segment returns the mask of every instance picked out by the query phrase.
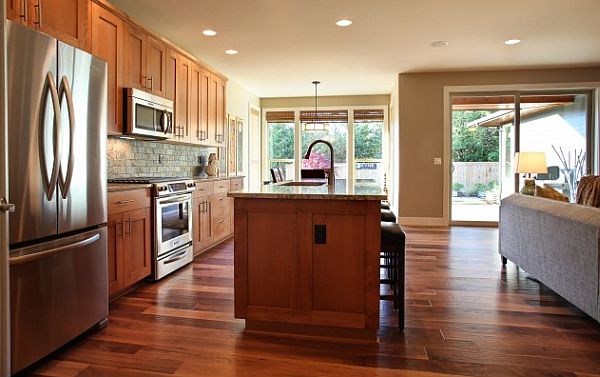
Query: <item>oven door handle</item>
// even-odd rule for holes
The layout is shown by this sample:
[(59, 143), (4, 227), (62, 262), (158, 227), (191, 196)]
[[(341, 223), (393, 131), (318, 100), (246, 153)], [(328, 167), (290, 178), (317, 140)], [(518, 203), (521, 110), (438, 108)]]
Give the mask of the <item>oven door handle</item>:
[(173, 263), (182, 259), (185, 258), (188, 252), (188, 249), (184, 249), (186, 250), (182, 250), (182, 251), (172, 255), (162, 263), (167, 264)]
[(189, 195), (182, 195), (173, 197), (169, 197), (169, 198), (165, 200), (161, 199), (158, 200), (158, 204), (161, 205), (173, 204), (185, 202), (191, 200), (191, 195), (187, 194)]

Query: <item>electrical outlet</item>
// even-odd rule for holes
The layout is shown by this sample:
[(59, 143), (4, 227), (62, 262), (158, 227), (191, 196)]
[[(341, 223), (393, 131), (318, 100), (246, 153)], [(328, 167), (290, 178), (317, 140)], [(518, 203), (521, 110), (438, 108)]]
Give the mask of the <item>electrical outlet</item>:
[(158, 154), (158, 163), (161, 164), (163, 163), (164, 159), (164, 155), (162, 154)]
[(442, 158), (440, 157), (434, 157), (433, 162), (434, 165), (442, 165)]

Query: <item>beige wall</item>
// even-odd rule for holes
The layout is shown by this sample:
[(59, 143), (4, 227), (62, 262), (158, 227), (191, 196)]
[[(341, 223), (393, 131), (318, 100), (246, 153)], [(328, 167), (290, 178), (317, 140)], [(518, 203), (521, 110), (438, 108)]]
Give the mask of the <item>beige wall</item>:
[[(318, 107), (347, 106), (388, 106), (390, 102), (390, 95), (357, 95), (355, 96), (318, 96)], [(314, 97), (285, 97), (281, 98), (261, 98), (261, 107), (265, 109), (272, 108), (295, 108), (304, 107), (309, 108), (314, 107), (315, 104)]]
[(444, 157), (444, 86), (516, 85), (591, 82), (600, 82), (600, 67), (575, 69), (551, 69), (428, 73), (407, 73), (399, 74), (398, 85), (399, 107), (399, 159), (397, 166), (399, 170), (399, 217), (443, 218), (444, 189), (443, 185), (444, 173), (443, 165), (433, 165), (433, 157)]
[(227, 83), (226, 100), (226, 112), (246, 121), (248, 120), (249, 112), (249, 103), (250, 103), (256, 106), (260, 106), (260, 99), (255, 95), (236, 82), (229, 79)]

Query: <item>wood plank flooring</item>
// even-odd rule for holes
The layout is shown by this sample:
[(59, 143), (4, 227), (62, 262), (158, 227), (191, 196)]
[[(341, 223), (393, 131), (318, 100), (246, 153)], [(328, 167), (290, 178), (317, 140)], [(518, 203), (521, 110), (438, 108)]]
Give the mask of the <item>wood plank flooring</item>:
[(377, 345), (356, 345), (317, 341), (297, 340), (244, 334), (242, 321), (233, 318), (233, 242), (229, 241), (196, 258), (193, 264), (161, 282), (145, 284), (111, 304), (109, 324), (105, 329), (88, 334), (50, 356), (30, 371), (28, 375), (61, 377), (80, 376), (404, 376), (424, 377), (461, 376), (570, 376), (585, 377), (600, 376), (600, 325), (545, 287), (527, 278), (527, 274), (510, 263), (504, 270), (497, 252), (497, 230), (488, 228), (427, 228), (407, 227), (407, 296), (406, 329), (403, 334), (395, 328), (396, 318), (388, 302), (381, 302), (381, 342)]

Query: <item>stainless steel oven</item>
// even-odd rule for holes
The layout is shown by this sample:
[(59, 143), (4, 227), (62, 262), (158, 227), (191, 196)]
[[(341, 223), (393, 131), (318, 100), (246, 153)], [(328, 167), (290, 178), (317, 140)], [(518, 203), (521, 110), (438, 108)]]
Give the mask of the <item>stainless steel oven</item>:
[(171, 272), (191, 262), (193, 258), (192, 235), (192, 195), (195, 185), (193, 181), (187, 181), (167, 182), (154, 184), (154, 204), (155, 238), (154, 252), (155, 266), (153, 275), (155, 280), (162, 278)]
[(157, 139), (166, 139), (173, 136), (173, 101), (133, 88), (125, 88), (126, 102), (126, 128), (125, 133), (129, 135)]

